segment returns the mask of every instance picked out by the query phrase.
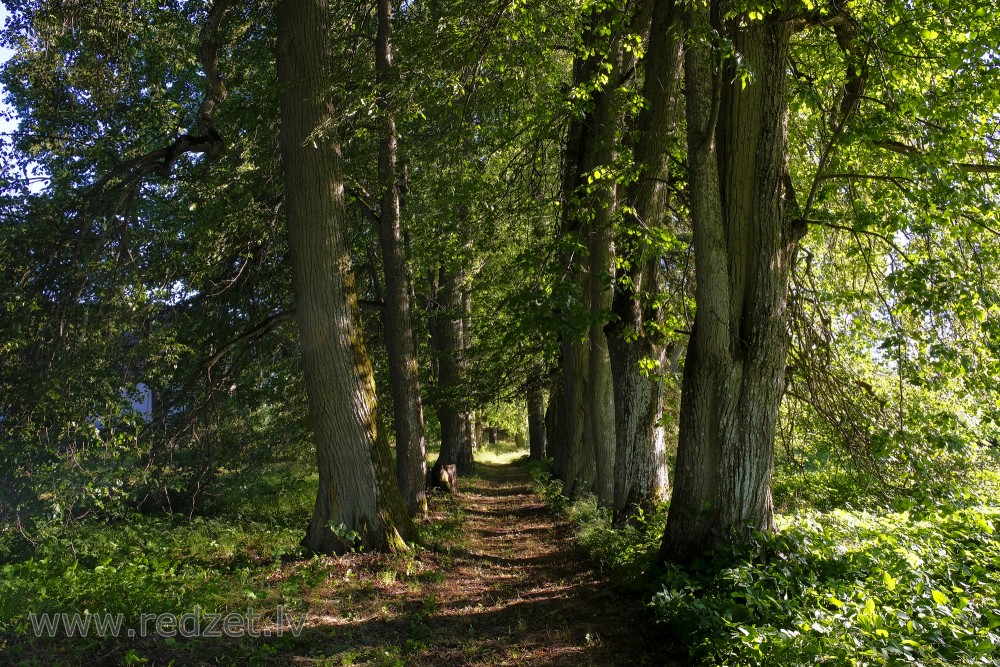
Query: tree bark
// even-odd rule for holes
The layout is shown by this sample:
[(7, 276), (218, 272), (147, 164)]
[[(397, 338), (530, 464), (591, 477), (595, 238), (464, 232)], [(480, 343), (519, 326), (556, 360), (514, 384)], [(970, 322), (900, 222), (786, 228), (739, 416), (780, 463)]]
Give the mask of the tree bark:
[(301, 352), (319, 471), (319, 492), (304, 544), (315, 553), (340, 553), (358, 546), (373, 551), (407, 550), (405, 540), (413, 538), (415, 531), (396, 487), (387, 440), (378, 419), (373, 372), (364, 344), (347, 237), (343, 187), (342, 158), (339, 143), (332, 137), (315, 135), (335, 114), (326, 99), (326, 68), (331, 58), (328, 46), (328, 6), (326, 0), (280, 0), (277, 7), (277, 54), (281, 120), (280, 143), (284, 172), (286, 221)]
[[(560, 315), (571, 325), (561, 334), (558, 386), (554, 388), (551, 401), (554, 412), (553, 421), (559, 424), (558, 430), (551, 433), (554, 446), (553, 475), (563, 481), (563, 492), (570, 496), (579, 466), (574, 459), (582, 456), (584, 437), (584, 392), (585, 370), (588, 364), (586, 357), (589, 346), (572, 329), (576, 320), (584, 318), (589, 311), (589, 293), (580, 290), (578, 304), (570, 302)], [(576, 193), (580, 180), (581, 156), (585, 151), (585, 126), (582, 120), (574, 118), (570, 123), (563, 159), (562, 190), (563, 232), (568, 236), (579, 235), (579, 220), (574, 210)], [(583, 281), (578, 247), (573, 247), (567, 258), (567, 275), (563, 278), (575, 287)], [(575, 65), (574, 81), (578, 82), (583, 78), (579, 70), (583, 65), (578, 61)], [(583, 335), (589, 335), (589, 329)]]
[[(574, 84), (592, 86), (610, 57), (612, 72), (604, 86), (595, 92), (590, 109), (570, 123), (563, 165), (563, 231), (577, 240), (568, 259), (569, 278), (575, 286), (578, 302), (564, 314), (568, 322), (585, 321), (582, 332), (571, 331), (564, 334), (561, 346), (562, 395), (559, 399), (561, 431), (553, 472), (564, 481), (563, 492), (569, 497), (585, 492), (596, 492), (602, 505), (610, 506), (613, 495), (614, 432), (613, 392), (607, 346), (600, 314), (610, 309), (611, 235), (615, 191), (613, 178), (607, 173), (612, 162), (615, 133), (614, 94), (617, 59), (600, 51), (617, 49), (616, 43), (599, 45), (607, 15), (596, 11), (585, 36), (594, 51), (574, 64)], [(592, 183), (591, 193), (584, 192), (589, 178)], [(604, 172), (595, 179), (598, 167)]]
[(613, 308), (616, 317), (607, 328), (614, 387), (616, 457), (613, 513), (615, 522), (620, 524), (640, 510), (649, 511), (665, 499), (667, 480), (664, 431), (659, 425), (662, 414), (662, 390), (666, 345), (662, 329), (664, 314), (656, 296), (661, 292), (659, 249), (647, 242), (650, 230), (669, 228), (667, 200), (670, 177), (670, 152), (676, 139), (681, 93), (683, 35), (673, 0), (659, 0), (654, 4), (649, 43), (644, 61), (644, 95), (647, 105), (638, 118), (638, 140), (634, 148), (634, 158), (643, 171), (626, 196), (632, 208), (624, 214), (616, 249), (622, 259), (624, 278), (616, 281)]
[(529, 387), (527, 398), (528, 426), (529, 434), (529, 460), (543, 460), (546, 456), (546, 416), (544, 394), (541, 384), (536, 383)]
[[(715, 27), (730, 40), (751, 78), (741, 77), (730, 58), (719, 73), (712, 70), (717, 57), (708, 41), (690, 41), (685, 62), (690, 200), (695, 250), (697, 313), (685, 364), (675, 485), (661, 552), (666, 559), (681, 563), (690, 561), (720, 541), (749, 531), (773, 529), (771, 486), (775, 424), (783, 388), (786, 347), (786, 297), (790, 256), (803, 231), (786, 213), (794, 201), (787, 176), (787, 127), (786, 72), (789, 43), (796, 24), (778, 12), (755, 22), (740, 16)], [(712, 8), (693, 5), (689, 10), (690, 31), (698, 35), (709, 35), (711, 15), (724, 16), (729, 6), (715, 1)]]
[(553, 465), (562, 458), (561, 451), (563, 447), (563, 436), (564, 432), (561, 421), (562, 384), (561, 373), (557, 373), (552, 381), (549, 392), (549, 396), (544, 418), (546, 450), (546, 455), (553, 459)]
[[(596, 195), (593, 200), (586, 232), (589, 266), (587, 285), (590, 295), (591, 322), (588, 337), (589, 344), (585, 422), (585, 435), (592, 443), (586, 448), (593, 452), (595, 473), (592, 488), (600, 506), (611, 508), (614, 500), (616, 439), (615, 428), (615, 400), (608, 341), (604, 331), (613, 302), (614, 263), (613, 236), (617, 189), (615, 178), (602, 178), (594, 183)], [(607, 169), (613, 164), (617, 121), (613, 100), (614, 90), (610, 87), (598, 95), (594, 117), (594, 147), (588, 171), (598, 168)], [(620, 69), (620, 56), (614, 55), (611, 76), (616, 77)]]
[(463, 313), (462, 292), (457, 271), (442, 267), (439, 271), (439, 278), (434, 311), (431, 322), (432, 332), (431, 342), (435, 353), (437, 372), (437, 384), (434, 403), (441, 429), (441, 446), (438, 458), (433, 467), (430, 476), (433, 483), (440, 478), (440, 471), (447, 466), (459, 466), (467, 440), (465, 430), (467, 426), (460, 396), (462, 375)]
[(427, 510), (425, 490), (426, 466), (423, 414), (420, 389), (419, 366), (412, 323), (409, 270), (403, 251), (400, 214), (400, 195), (397, 180), (397, 132), (389, 98), (395, 75), (392, 50), (392, 0), (379, 0), (376, 48), (376, 72), (380, 88), (378, 102), (383, 119), (383, 134), (378, 155), (379, 177), (382, 194), (379, 221), (379, 233), (385, 277), (384, 312), (384, 330), (388, 361), (396, 440), (396, 476), (405, 506), (411, 516), (423, 516)]
[(477, 449), (483, 445), (483, 432), (482, 411), (475, 411), (474, 432), (474, 438), (475, 448)]
[[(460, 356), (460, 368), (463, 382), (468, 376), (473, 342), (472, 311), (472, 296), (469, 271), (465, 270), (464, 283), (462, 287), (462, 314)], [(459, 474), (471, 474), (474, 470), (474, 452), (477, 446), (475, 438), (475, 421), (473, 412), (469, 408), (469, 400), (462, 400), (462, 418), (464, 423), (463, 444), (457, 464)], [(470, 236), (466, 235), (465, 262), (467, 268), (471, 263), (473, 250)]]

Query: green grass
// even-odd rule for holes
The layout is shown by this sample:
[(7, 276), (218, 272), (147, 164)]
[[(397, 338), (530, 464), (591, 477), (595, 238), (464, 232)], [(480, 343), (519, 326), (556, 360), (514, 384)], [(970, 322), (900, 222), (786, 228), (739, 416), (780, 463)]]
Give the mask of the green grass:
[(494, 445), (484, 444), (475, 452), (475, 459), (477, 463), (484, 463), (490, 465), (506, 465), (524, 458), (528, 455), (528, 451), (523, 444), (519, 445), (515, 440), (501, 440)]
[[(120, 642), (97, 638), (34, 638), (29, 615), (47, 613), (106, 613), (123, 615), (125, 628), (136, 628), (140, 613), (187, 613), (197, 607), (206, 612), (226, 612), (251, 607), (267, 615), (280, 604), (292, 611), (305, 608), (303, 592), (324, 566), (321, 559), (306, 559), (299, 545), (316, 493), (316, 477), (299, 465), (276, 465), (256, 477), (220, 471), (220, 483), (212, 488), (220, 495), (206, 499), (204, 509), (212, 515), (137, 514), (108, 522), (89, 518), (71, 524), (38, 522), (31, 536), (23, 536), (8, 527), (0, 544), (0, 650), (11, 660), (19, 656), (28, 665), (39, 655), (54, 651), (63, 656), (45, 664), (70, 663)], [(130, 647), (118, 657), (127, 664), (127, 657)]]
[[(465, 514), (457, 500), (447, 495), (433, 499), (434, 521), (421, 523), (421, 543), (414, 554), (375, 557), (364, 553), (349, 559), (309, 557), (300, 546), (317, 492), (317, 476), (308, 464), (291, 462), (235, 471), (219, 470), (216, 483), (202, 497), (196, 514), (134, 514), (109, 521), (91, 517), (67, 525), (57, 521), (38, 521), (29, 536), (8, 525), (0, 533), (0, 662), (40, 665), (84, 664), (103, 654), (122, 664), (160, 663), (165, 654), (180, 664), (269, 664), (281, 642), (188, 640), (163, 643), (163, 639), (129, 640), (88, 637), (35, 638), (29, 614), (74, 613), (123, 614), (123, 628), (137, 628), (140, 614), (246, 611), (250, 608), (268, 618), (279, 605), (293, 614), (334, 604), (338, 614), (365, 613), (366, 606), (395, 605), (394, 589), (420, 593), (423, 586), (439, 584), (444, 577), (437, 567), (420, 560), (425, 548), (446, 564), (453, 550), (463, 546)], [(478, 450), (477, 461), (503, 463), (525, 455), (510, 442)], [(334, 665), (352, 658), (340, 639), (314, 633), (306, 642), (317, 642), (337, 655)], [(383, 656), (380, 651), (357, 654), (367, 664), (393, 664), (402, 658), (391, 650)]]

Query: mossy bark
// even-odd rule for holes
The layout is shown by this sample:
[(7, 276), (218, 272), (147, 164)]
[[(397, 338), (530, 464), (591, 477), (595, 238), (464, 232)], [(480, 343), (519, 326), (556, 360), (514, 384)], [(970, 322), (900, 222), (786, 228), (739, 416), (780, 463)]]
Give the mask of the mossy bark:
[(328, 31), (329, 9), (326, 0), (280, 0), (277, 6), (277, 57), (281, 120), (280, 143), (284, 171), (286, 220), (300, 345), (319, 472), (319, 491), (304, 544), (313, 552), (331, 554), (359, 547), (372, 551), (400, 551), (416, 534), (397, 489), (387, 440), (379, 420), (372, 367), (364, 343), (348, 247), (341, 148), (328, 126), (335, 114), (327, 97)]

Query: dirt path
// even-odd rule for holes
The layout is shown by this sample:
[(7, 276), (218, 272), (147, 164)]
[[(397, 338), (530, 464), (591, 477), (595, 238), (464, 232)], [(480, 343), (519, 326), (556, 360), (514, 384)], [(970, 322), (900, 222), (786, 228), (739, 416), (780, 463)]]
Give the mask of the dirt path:
[[(425, 665), (595, 665), (676, 665), (670, 647), (662, 642), (662, 630), (653, 625), (640, 600), (624, 596), (604, 577), (592, 571), (572, 541), (570, 525), (550, 511), (533, 491), (526, 469), (518, 465), (498, 466), (480, 465), (478, 476), (465, 481), (455, 508), (440, 500), (438, 521), (451, 519), (459, 528), (458, 544), (445, 552), (421, 556), (420, 564), (435, 575), (417, 587), (401, 584), (379, 587), (366, 601), (357, 597), (327, 600), (331, 614), (310, 629), (331, 628), (328, 637), (345, 647), (329, 664)], [(362, 618), (344, 618), (345, 603)]]

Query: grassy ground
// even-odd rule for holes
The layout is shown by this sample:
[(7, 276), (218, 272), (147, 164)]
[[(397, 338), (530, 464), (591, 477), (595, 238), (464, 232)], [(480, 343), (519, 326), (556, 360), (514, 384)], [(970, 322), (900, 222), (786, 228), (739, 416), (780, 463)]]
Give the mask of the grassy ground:
[[(563, 665), (666, 664), (664, 650), (639, 639), (655, 633), (636, 630), (651, 622), (640, 600), (620, 596), (606, 579), (592, 571), (573, 540), (571, 527), (534, 494), (525, 465), (515, 462), (525, 454), (508, 442), (477, 453), (478, 474), (462, 481), (458, 497), (434, 495), (430, 519), (422, 525), (422, 544), (405, 556), (355, 554), (334, 558), (304, 557), (298, 546), (315, 491), (315, 478), (296, 466), (277, 468), (256, 479), (228, 478), (227, 491), (211, 502), (209, 516), (138, 517), (113, 525), (84, 523), (68, 528), (52, 528), (28, 559), (8, 543), (0, 579), (0, 664), (35, 665)], [(188, 613), (197, 608), (200, 614), (255, 611), (257, 630), (270, 630), (272, 637), (207, 638), (153, 637), (34, 637), (28, 612), (110, 612), (124, 615), (123, 629), (138, 630), (141, 613)], [(272, 620), (279, 605), (290, 622), (306, 621), (297, 638), (286, 625), (280, 637)], [(233, 627), (247, 631), (245, 618)]]

